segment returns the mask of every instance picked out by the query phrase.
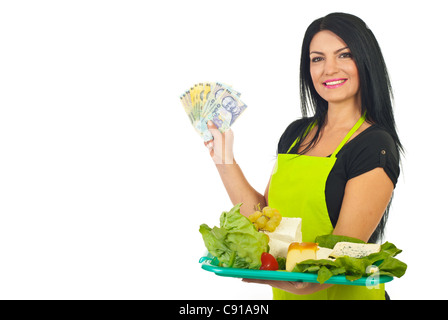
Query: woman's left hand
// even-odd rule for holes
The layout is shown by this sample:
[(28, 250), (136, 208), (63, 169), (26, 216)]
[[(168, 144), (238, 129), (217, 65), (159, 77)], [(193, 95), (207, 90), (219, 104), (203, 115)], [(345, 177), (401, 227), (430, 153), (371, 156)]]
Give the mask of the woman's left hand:
[(331, 284), (323, 284), (303, 282), (283, 281), (270, 280), (252, 279), (242, 279), (243, 282), (249, 283), (253, 283), (270, 285), (271, 287), (283, 290), (293, 294), (301, 295), (310, 294), (327, 288), (331, 286)]

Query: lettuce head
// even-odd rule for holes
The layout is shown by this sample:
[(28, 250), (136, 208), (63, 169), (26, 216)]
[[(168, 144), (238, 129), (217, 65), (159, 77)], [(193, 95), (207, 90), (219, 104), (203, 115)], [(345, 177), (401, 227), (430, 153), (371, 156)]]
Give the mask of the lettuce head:
[(236, 205), (228, 212), (223, 212), (220, 217), (220, 227), (216, 227), (211, 228), (205, 224), (200, 225), (199, 231), (202, 235), (205, 245), (208, 251), (219, 260), (221, 266), (237, 268), (259, 269), (261, 265), (261, 256), (263, 252), (267, 252), (269, 239), (265, 234), (257, 231), (257, 230), (247, 217), (243, 216), (240, 212), (241, 203)]

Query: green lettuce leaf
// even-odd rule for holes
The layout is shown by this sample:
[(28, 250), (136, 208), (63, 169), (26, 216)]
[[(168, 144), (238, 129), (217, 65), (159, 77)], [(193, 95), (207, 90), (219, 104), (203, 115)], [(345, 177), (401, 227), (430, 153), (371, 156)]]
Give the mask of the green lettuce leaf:
[(390, 256), (386, 258), (385, 258), (381, 264), (379, 264), (378, 268), (383, 272), (387, 272), (398, 278), (402, 277), (405, 273), (407, 269), (407, 265), (403, 262), (391, 256)]
[(332, 271), (327, 268), (328, 267), (322, 266), (319, 269), (318, 273), (318, 277), (317, 278), (318, 282), (322, 284), (323, 283), (331, 278), (333, 275)]
[(276, 257), (277, 262), (279, 266), (279, 269), (277, 270), (286, 270), (286, 258), (282, 257)]
[(261, 265), (261, 256), (263, 252), (267, 252), (269, 239), (265, 234), (258, 231), (246, 216), (241, 215), (240, 210), (241, 204), (237, 204), (228, 212), (222, 212), (220, 219), (220, 227), (209, 228), (205, 223), (200, 226), (199, 230), (202, 235), (207, 250), (219, 260), (221, 265), (227, 267), (240, 268), (259, 269)]
[(398, 249), (395, 245), (389, 242), (385, 242), (385, 243), (381, 245), (381, 251), (384, 252), (388, 253), (389, 255), (393, 257), (402, 252), (402, 250)]
[(335, 275), (346, 273), (346, 269), (342, 266), (334, 261), (325, 259), (318, 260), (314, 260), (310, 259), (297, 264), (291, 272), (300, 272), (317, 273), (318, 276), (317, 279), (319, 283), (323, 283)]
[(366, 259), (360, 258), (355, 258), (347, 256), (343, 256), (336, 259), (335, 262), (338, 266), (342, 267), (346, 270), (345, 273), (347, 280), (352, 280), (350, 281), (356, 280), (361, 278), (365, 273), (366, 268), (370, 265), (370, 261)]

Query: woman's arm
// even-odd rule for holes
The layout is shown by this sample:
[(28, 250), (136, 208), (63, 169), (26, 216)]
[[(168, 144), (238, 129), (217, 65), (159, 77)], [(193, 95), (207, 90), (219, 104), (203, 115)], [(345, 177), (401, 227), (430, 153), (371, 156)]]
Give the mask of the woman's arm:
[(337, 224), (332, 234), (348, 236), (360, 239), (367, 242), (373, 233), (382, 217), (391, 198), (394, 187), (393, 183), (385, 172), (383, 168), (376, 168), (349, 180), (346, 185), (345, 192)]
[(246, 179), (241, 169), (235, 161), (233, 164), (215, 164), (220, 175), (222, 181), (231, 200), (234, 205), (238, 203), (243, 203), (240, 209), (241, 214), (248, 216), (254, 212), (254, 209), (259, 203), (261, 208), (262, 208), (268, 204), (264, 196), (255, 190)]
[(233, 133), (230, 129), (223, 134), (216, 127), (210, 120), (207, 126), (215, 139), (204, 144), (209, 148), (211, 157), (214, 161), (222, 181), (229, 196), (233, 204), (243, 203), (240, 211), (243, 215), (247, 216), (253, 213), (255, 208), (259, 203), (261, 208), (267, 205), (267, 197), (266, 197), (255, 190), (249, 183), (245, 177), (241, 169), (234, 159), (233, 150)]

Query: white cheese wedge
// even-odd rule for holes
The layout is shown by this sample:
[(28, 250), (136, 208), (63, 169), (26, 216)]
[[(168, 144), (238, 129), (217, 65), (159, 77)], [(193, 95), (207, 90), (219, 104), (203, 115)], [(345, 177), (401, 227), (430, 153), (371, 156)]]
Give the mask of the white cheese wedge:
[(294, 242), (302, 242), (302, 234), (301, 230), (302, 218), (293, 218), (283, 217), (280, 223), (277, 227), (274, 232), (263, 231), (268, 235), (270, 239), (274, 239), (282, 241), (289, 243)]
[(287, 258), (288, 248), (290, 244), (291, 243), (280, 240), (274, 238), (270, 238), (269, 243), (269, 253), (275, 257), (280, 257)]
[(323, 247), (318, 247), (318, 249), (316, 253), (316, 259), (318, 260), (322, 259), (333, 260), (335, 259), (329, 258), (330, 255), (333, 251), (333, 249), (331, 249)]
[(329, 256), (335, 258), (343, 256), (347, 256), (355, 258), (362, 258), (369, 255), (380, 251), (380, 244), (366, 244), (346, 242), (338, 242), (334, 247), (332, 251)]

